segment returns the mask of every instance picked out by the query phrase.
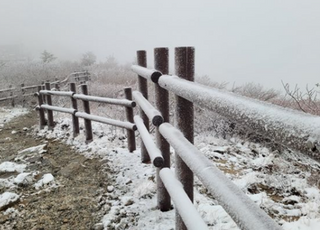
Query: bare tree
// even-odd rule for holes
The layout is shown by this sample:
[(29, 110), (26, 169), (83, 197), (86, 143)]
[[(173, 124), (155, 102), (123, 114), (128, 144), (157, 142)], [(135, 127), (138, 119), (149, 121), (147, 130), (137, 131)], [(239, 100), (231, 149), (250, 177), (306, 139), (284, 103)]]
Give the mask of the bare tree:
[(282, 82), (282, 84), (286, 92), (286, 95), (290, 97), (293, 101), (295, 105), (295, 108), (300, 110), (306, 113), (310, 113), (316, 115), (320, 115), (320, 102), (318, 98), (318, 94), (319, 92), (314, 88), (309, 88), (307, 84), (306, 88), (304, 93), (297, 85), (292, 90), (287, 82), (286, 84)]

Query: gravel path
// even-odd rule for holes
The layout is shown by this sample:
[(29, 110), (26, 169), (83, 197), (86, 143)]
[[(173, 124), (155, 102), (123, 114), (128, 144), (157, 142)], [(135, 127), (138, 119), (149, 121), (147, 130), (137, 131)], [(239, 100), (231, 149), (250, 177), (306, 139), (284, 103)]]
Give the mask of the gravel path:
[[(9, 192), (19, 195), (19, 199), (1, 208), (0, 209), (0, 229), (101, 229), (99, 221), (105, 213), (99, 205), (99, 201), (105, 192), (108, 184), (108, 173), (102, 166), (105, 162), (97, 158), (89, 159), (77, 153), (68, 146), (57, 140), (48, 140), (37, 138), (31, 135), (31, 127), (37, 123), (37, 115), (33, 112), (27, 114), (14, 119), (4, 125), (0, 132), (0, 164), (6, 162), (10, 162), (26, 166), (22, 173), (29, 173), (27, 178), (22, 183), (17, 183), (17, 179), (21, 172), (14, 171), (10, 172), (0, 171), (0, 195)], [(47, 183), (45, 182), (39, 185), (39, 181), (46, 175), (50, 175), (54, 176), (54, 180)], [(39, 146), (28, 151), (22, 152), (21, 151), (34, 146)], [(38, 186), (34, 185), (38, 182)]]

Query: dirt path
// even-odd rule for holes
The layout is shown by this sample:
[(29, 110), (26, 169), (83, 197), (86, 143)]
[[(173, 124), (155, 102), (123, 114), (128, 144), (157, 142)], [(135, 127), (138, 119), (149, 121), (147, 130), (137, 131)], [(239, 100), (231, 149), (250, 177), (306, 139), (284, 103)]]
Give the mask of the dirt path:
[[(33, 112), (17, 118), (6, 124), (0, 133), (0, 164), (7, 161), (27, 165), (25, 172), (30, 172), (33, 176), (31, 182), (26, 184), (0, 185), (0, 194), (7, 192), (14, 192), (20, 196), (19, 200), (1, 209), (0, 210), (0, 229), (100, 229), (100, 224), (96, 225), (105, 213), (100, 209), (99, 200), (106, 190), (108, 178), (107, 173), (102, 167), (103, 162), (99, 159), (88, 159), (77, 153), (68, 146), (55, 140), (49, 140), (37, 139), (30, 134), (30, 130), (33, 125), (37, 123), (37, 115)], [(33, 185), (46, 174), (52, 174), (54, 178), (54, 183), (49, 184), (38, 189)], [(21, 155), (20, 151), (30, 147), (44, 145), (44, 153), (35, 152), (28, 155), (28, 157)], [(13, 181), (19, 173), (17, 172), (0, 172), (0, 179), (4, 180)]]

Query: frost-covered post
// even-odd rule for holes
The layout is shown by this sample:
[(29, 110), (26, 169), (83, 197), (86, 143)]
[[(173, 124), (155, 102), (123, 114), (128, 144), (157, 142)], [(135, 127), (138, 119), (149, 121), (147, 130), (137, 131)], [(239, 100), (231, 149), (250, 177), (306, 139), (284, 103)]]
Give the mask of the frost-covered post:
[(43, 129), (45, 125), (45, 116), (44, 111), (41, 107), (42, 103), (43, 105), (43, 100), (42, 100), (43, 98), (41, 94), (39, 93), (41, 89), (42, 91), (42, 86), (38, 86), (37, 89), (38, 93), (38, 97), (39, 111), (38, 109), (39, 113), (40, 125), (40, 129)]
[[(73, 135), (74, 137), (78, 135), (80, 131), (79, 128), (79, 118), (73, 114), (72, 117), (73, 131)], [(71, 96), (71, 101), (72, 107), (73, 109), (78, 110), (77, 100), (72, 97)], [(75, 83), (70, 83), (70, 91), (74, 93), (76, 93), (76, 87)]]
[[(92, 128), (91, 120), (87, 119), (84, 119), (86, 135), (86, 141), (88, 142), (92, 141), (93, 137)], [(90, 108), (89, 101), (83, 100), (83, 105), (84, 111), (85, 113), (90, 114)], [(81, 86), (82, 94), (87, 95), (88, 95), (88, 90), (87, 85), (83, 84)]]
[[(48, 125), (49, 129), (52, 129), (54, 127), (53, 112), (52, 110), (47, 110), (48, 118)], [(52, 100), (51, 95), (47, 94), (49, 95), (46, 95), (46, 101), (48, 105), (52, 105)], [(50, 91), (51, 87), (50, 86), (50, 82), (46, 82), (48, 83), (45, 83), (45, 89), (49, 91)]]
[[(131, 153), (132, 152), (135, 150), (136, 150), (135, 136), (135, 132), (132, 130), (127, 129), (127, 133), (128, 149)], [(126, 118), (128, 122), (134, 123), (133, 114), (133, 108), (131, 107), (125, 107), (126, 113)], [(132, 89), (130, 88), (124, 88), (125, 98), (131, 101), (132, 101)]]
[[(138, 76), (138, 84), (139, 90), (143, 96), (147, 99), (148, 99), (148, 91), (147, 80), (140, 76)], [(137, 52), (137, 63), (138, 65), (143, 67), (147, 67), (146, 51), (142, 50), (138, 51)], [(150, 162), (150, 158), (146, 148), (142, 140), (140, 145), (141, 147), (141, 160), (143, 163), (147, 163)], [(148, 118), (142, 109), (140, 107), (139, 114), (140, 112), (140, 117), (143, 119), (145, 126), (149, 132), (149, 120)]]
[[(156, 106), (162, 115), (164, 122), (169, 122), (169, 95), (168, 91), (162, 88), (157, 84), (155, 84), (155, 100)], [(168, 48), (154, 48), (154, 63), (155, 69), (159, 71), (163, 74), (168, 74), (169, 64), (169, 52)], [(171, 209), (171, 201), (170, 196), (165, 187), (159, 175), (159, 171), (162, 169), (157, 168), (157, 186), (158, 206), (161, 211), (167, 211)], [(164, 159), (164, 163), (163, 167), (167, 167), (170, 168), (170, 147), (169, 143), (165, 140), (159, 132), (159, 128), (157, 126), (156, 131), (156, 139), (158, 147), (160, 150)]]
[[(43, 80), (41, 84), (42, 90), (45, 90), (45, 83)], [(42, 99), (44, 104), (46, 104), (46, 96), (44, 95), (42, 95)]]
[[(194, 141), (194, 112), (193, 103), (181, 97), (177, 96), (175, 97), (176, 101), (175, 122), (176, 126), (191, 143), (195, 142)], [(175, 50), (175, 74), (181, 78), (190, 81), (194, 81), (194, 47), (176, 47)], [(193, 203), (193, 173), (180, 157), (176, 154), (175, 162), (176, 168), (176, 175), (178, 179), (182, 184), (189, 198)], [(182, 230), (183, 229), (187, 229), (178, 213), (176, 211), (176, 229)]]

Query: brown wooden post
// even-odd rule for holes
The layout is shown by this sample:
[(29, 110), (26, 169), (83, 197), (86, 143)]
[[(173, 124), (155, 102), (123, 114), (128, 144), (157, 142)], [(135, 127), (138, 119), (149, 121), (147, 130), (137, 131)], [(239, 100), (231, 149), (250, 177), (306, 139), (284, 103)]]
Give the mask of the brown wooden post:
[[(176, 127), (181, 130), (185, 137), (192, 143), (194, 142), (194, 112), (193, 103), (181, 97), (176, 96), (176, 104), (175, 113)], [(194, 47), (179, 47), (175, 49), (175, 74), (181, 78), (190, 81), (194, 81)], [(193, 203), (193, 173), (178, 155), (176, 154), (175, 164), (176, 166), (176, 175), (178, 179), (182, 184), (185, 191)], [(176, 211), (176, 229), (183, 230), (187, 229), (178, 213)]]
[[(45, 118), (44, 110), (41, 107), (42, 103), (43, 105), (42, 95), (40, 94), (39, 93), (38, 97), (39, 111), (38, 109), (39, 113), (39, 115), (40, 123), (39, 121), (40, 129), (43, 129), (46, 123)], [(42, 88), (42, 86), (38, 86), (37, 88), (38, 94)]]
[[(138, 82), (139, 90), (146, 99), (148, 99), (148, 89), (147, 80), (144, 78), (140, 76), (138, 76)], [(143, 67), (147, 67), (146, 51), (142, 50), (138, 51), (137, 52), (137, 63), (138, 65)], [(150, 158), (146, 148), (142, 140), (140, 145), (141, 147), (141, 161), (144, 163), (150, 163)], [(140, 108), (139, 112), (142, 119), (148, 131), (149, 131), (149, 120), (147, 116), (141, 108)]]
[[(80, 130), (79, 125), (79, 118), (75, 116), (75, 114), (72, 115), (73, 132), (73, 137), (75, 137), (79, 134)], [(71, 101), (72, 107), (73, 109), (78, 110), (77, 100), (72, 97), (71, 96)], [(70, 91), (74, 93), (76, 93), (76, 87), (75, 83), (70, 83)]]
[(24, 97), (25, 91), (24, 86), (26, 85), (22, 84), (21, 85), (21, 89), (22, 103), (23, 108), (25, 105), (25, 95)]
[[(93, 140), (93, 136), (91, 120), (87, 119), (84, 119), (86, 134), (86, 142), (89, 142)], [(90, 108), (89, 101), (83, 100), (83, 104), (84, 112), (90, 114)], [(81, 86), (82, 94), (87, 95), (88, 95), (88, 90), (87, 85), (83, 84)]]
[[(15, 105), (15, 101), (13, 88), (10, 92), (11, 102), (11, 106), (14, 107)], [(12, 88), (12, 85), (10, 85), (9, 88)]]
[[(129, 152), (134, 152), (132, 151), (136, 150), (135, 136), (135, 132), (132, 130), (127, 129), (127, 134), (128, 148)], [(128, 122), (134, 123), (133, 116), (133, 108), (129, 107), (127, 107), (125, 108), (126, 112), (126, 118)], [(130, 88), (126, 88), (124, 89), (125, 97), (126, 99), (131, 100), (132, 100), (132, 89)]]
[[(169, 98), (168, 91), (162, 88), (157, 84), (155, 84), (155, 100), (156, 106), (162, 115), (164, 122), (169, 122)], [(154, 48), (154, 63), (155, 69), (159, 71), (163, 74), (168, 74), (169, 64), (169, 52), (168, 48)], [(159, 174), (160, 168), (157, 168), (157, 188), (158, 206), (161, 211), (167, 211), (171, 209), (171, 201), (170, 196), (161, 180)], [(167, 167), (170, 168), (170, 147), (169, 143), (165, 140), (159, 132), (158, 126), (156, 129), (156, 141), (164, 159), (164, 163), (163, 167)]]
[[(47, 110), (48, 118), (48, 125), (49, 129), (53, 129), (54, 125), (53, 112), (52, 110)], [(46, 100), (48, 105), (52, 105), (52, 100), (51, 95), (46, 95)], [(48, 83), (45, 83), (45, 89), (49, 91), (50, 91), (51, 87), (50, 86), (50, 82), (46, 82)]]
[[(44, 104), (46, 104), (46, 96), (44, 95), (42, 95), (42, 99)], [(45, 82), (43, 82), (41, 83), (42, 89), (43, 90), (45, 90)]]

